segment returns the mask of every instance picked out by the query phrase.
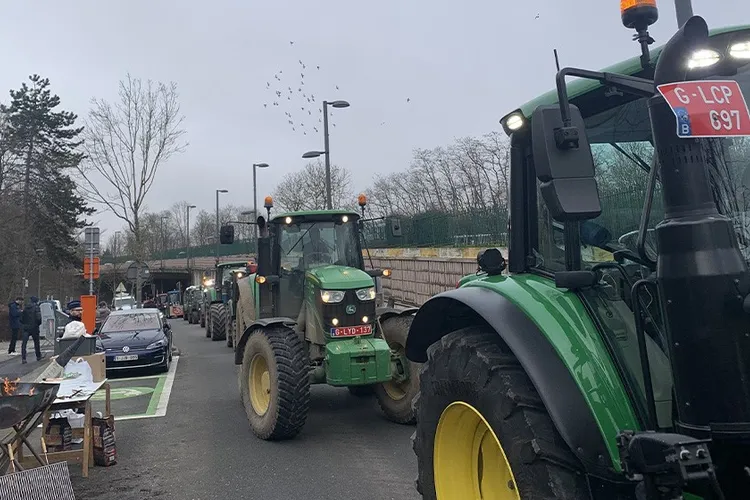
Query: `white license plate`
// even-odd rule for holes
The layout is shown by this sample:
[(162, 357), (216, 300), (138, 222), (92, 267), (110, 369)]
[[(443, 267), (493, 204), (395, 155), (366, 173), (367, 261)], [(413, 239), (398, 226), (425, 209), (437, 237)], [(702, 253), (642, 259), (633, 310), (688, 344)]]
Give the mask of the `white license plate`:
[(114, 360), (115, 362), (124, 361), (131, 361), (139, 359), (137, 354), (132, 354), (134, 355), (123, 355), (115, 356)]

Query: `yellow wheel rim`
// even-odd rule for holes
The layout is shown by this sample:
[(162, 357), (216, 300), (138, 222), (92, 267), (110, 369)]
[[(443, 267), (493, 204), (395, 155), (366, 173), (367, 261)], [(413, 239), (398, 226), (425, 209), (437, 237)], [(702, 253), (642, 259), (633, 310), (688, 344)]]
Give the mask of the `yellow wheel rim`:
[[(407, 387), (409, 383), (409, 379), (400, 382), (392, 381), (385, 382), (382, 384), (385, 391), (389, 398), (395, 401), (400, 401), (407, 395)], [(395, 342), (389, 344), (390, 350), (398, 352), (402, 359), (405, 359), (404, 350), (403, 346)]]
[(434, 472), (436, 492), (438, 500), (520, 500), (515, 479), (503, 449), (496, 435), (480, 412), (465, 402), (453, 402), (443, 412), (438, 423), (434, 445)]
[(249, 388), (251, 403), (254, 410), (258, 415), (262, 416), (267, 412), (270, 405), (271, 394), (270, 381), (270, 376), (267, 362), (263, 356), (259, 354), (255, 354), (251, 361), (249, 377)]

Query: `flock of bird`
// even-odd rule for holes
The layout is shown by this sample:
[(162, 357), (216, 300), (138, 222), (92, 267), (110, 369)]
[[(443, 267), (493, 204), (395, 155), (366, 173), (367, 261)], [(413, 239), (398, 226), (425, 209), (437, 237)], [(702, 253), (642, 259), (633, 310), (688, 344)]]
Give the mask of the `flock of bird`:
[[(333, 100), (341, 88), (334, 84), (332, 89), (327, 89), (323, 82), (321, 66), (317, 64), (310, 65), (298, 58), (295, 69), (279, 69), (273, 76), (265, 82), (265, 89), (269, 96), (263, 103), (263, 107), (267, 110), (277, 109), (283, 111), (286, 121), (292, 132), (308, 135), (323, 133), (323, 107), (322, 103), (324, 99)], [(336, 126), (333, 109), (329, 108), (329, 124), (332, 128)], [(321, 95), (322, 92), (330, 92), (335, 95)], [(295, 41), (289, 41), (290, 47), (294, 48)], [(407, 98), (405, 102), (409, 103), (411, 99)]]
[[(321, 69), (320, 65), (309, 65), (298, 58), (297, 66), (293, 71), (287, 68), (287, 72), (280, 68), (266, 83), (266, 90), (269, 94), (268, 100), (263, 103), (263, 107), (267, 109), (277, 108), (283, 111), (287, 123), (293, 132), (300, 132), (304, 135), (322, 133), (323, 114), (322, 103), (324, 99), (315, 94), (322, 90), (319, 77)], [(332, 127), (336, 126), (332, 119), (329, 123)], [(336, 91), (340, 90), (338, 85), (333, 85)], [(329, 117), (333, 118), (333, 114), (329, 108)], [(290, 41), (290, 46), (294, 47), (294, 41)], [(328, 99), (332, 98), (329, 94)]]

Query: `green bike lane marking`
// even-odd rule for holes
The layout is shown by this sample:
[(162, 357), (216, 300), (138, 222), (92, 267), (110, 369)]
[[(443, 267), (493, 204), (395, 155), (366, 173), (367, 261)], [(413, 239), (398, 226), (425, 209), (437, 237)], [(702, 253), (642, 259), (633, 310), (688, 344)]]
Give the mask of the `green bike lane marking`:
[[(166, 413), (178, 363), (180, 357), (174, 356), (170, 369), (166, 374), (124, 378), (112, 378), (108, 380), (111, 388), (110, 393), (111, 409), (116, 421), (133, 420), (147, 418), (164, 417)], [(106, 395), (103, 389), (95, 394), (92, 398), (94, 414), (98, 411), (105, 412), (105, 403)]]

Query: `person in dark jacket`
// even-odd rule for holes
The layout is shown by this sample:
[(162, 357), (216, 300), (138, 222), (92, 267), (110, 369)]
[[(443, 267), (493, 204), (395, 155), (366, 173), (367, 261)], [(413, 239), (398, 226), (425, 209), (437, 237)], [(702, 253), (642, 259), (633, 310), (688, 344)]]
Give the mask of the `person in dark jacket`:
[(26, 356), (26, 349), (29, 336), (33, 338), (35, 353), (38, 362), (43, 358), (40, 347), (40, 339), (39, 328), (42, 322), (41, 315), (41, 310), (39, 306), (39, 301), (37, 297), (32, 296), (29, 303), (24, 308), (22, 313), (23, 337), (21, 349), (22, 361), (23, 364), (27, 363)]
[(82, 321), (82, 315), (83, 311), (82, 306), (80, 300), (73, 300), (68, 302), (67, 306), (68, 314), (73, 321)]
[(21, 338), (21, 327), (22, 329), (21, 319), (23, 307), (23, 297), (17, 297), (14, 302), (9, 303), (9, 320), (11, 332), (11, 339), (9, 347), (8, 354), (15, 355), (16, 342)]

